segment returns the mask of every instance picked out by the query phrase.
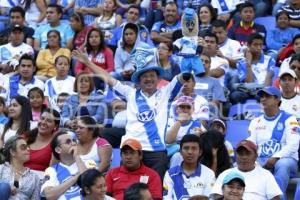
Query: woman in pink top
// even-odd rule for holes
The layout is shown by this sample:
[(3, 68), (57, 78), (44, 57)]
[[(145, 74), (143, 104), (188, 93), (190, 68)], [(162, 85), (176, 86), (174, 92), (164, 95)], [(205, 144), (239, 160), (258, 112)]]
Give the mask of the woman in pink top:
[(94, 119), (95, 118), (93, 118), (89, 116), (82, 116), (78, 119), (77, 124), (77, 128), (76, 132), (77, 138), (79, 142), (77, 148), (78, 151), (80, 156), (83, 161), (92, 160), (93, 160), (97, 163), (99, 171), (101, 172), (105, 172), (109, 169), (110, 165), (111, 158), (112, 152), (112, 148), (110, 144), (104, 139), (100, 137), (99, 136), (100, 131), (99, 130), (98, 125)]
[[(98, 66), (104, 69), (108, 72), (110, 72), (114, 71), (114, 61), (113, 52), (107, 47), (106, 46), (104, 41), (104, 37), (102, 34), (100, 29), (96, 28), (92, 28), (88, 33), (87, 36), (87, 40), (85, 45), (86, 51), (87, 51), (89, 60), (90, 60)], [(87, 67), (79, 61), (77, 61), (75, 69), (75, 73), (77, 74), (81, 72), (81, 71), (85, 71), (91, 73), (93, 72)]]

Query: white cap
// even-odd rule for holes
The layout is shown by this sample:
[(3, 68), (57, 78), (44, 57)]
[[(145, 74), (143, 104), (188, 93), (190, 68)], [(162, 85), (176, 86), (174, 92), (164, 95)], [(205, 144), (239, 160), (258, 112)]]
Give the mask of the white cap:
[(297, 77), (294, 71), (295, 70), (290, 69), (286, 69), (284, 70), (279, 73), (279, 77), (280, 79), (283, 75), (288, 74), (292, 76), (293, 78), (297, 79)]

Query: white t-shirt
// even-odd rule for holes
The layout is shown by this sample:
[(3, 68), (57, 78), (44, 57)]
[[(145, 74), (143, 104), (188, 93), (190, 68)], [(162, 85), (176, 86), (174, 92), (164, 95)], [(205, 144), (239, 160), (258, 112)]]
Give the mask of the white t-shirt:
[(266, 170), (259, 166), (256, 166), (252, 171), (248, 172), (244, 172), (240, 171), (237, 167), (226, 170), (219, 175), (216, 181), (212, 190), (212, 194), (216, 194), (223, 195), (222, 189), (222, 185), (224, 177), (231, 171), (235, 171), (241, 174), (244, 178), (246, 187), (243, 195), (243, 199), (248, 200), (268, 200), (274, 198), (275, 196), (282, 195), (282, 193), (273, 175), (267, 170)]
[[(244, 0), (225, 0), (220, 2), (219, 0), (212, 0), (211, 3), (212, 6), (217, 9), (218, 13), (218, 15), (220, 15), (232, 12), (233, 11), (236, 9), (236, 5), (238, 5), (240, 3), (244, 2)], [(221, 5), (222, 4), (224, 5)]]
[[(163, 199), (168, 200), (173, 199), (171, 200), (187, 199), (190, 197), (197, 195), (203, 195), (208, 197), (211, 193), (215, 180), (215, 175), (213, 171), (207, 167), (201, 164), (200, 163), (195, 172), (188, 177), (185, 175), (181, 166), (176, 166), (168, 170), (166, 173), (163, 181), (164, 193)], [(179, 188), (184, 188), (188, 191), (186, 195), (183, 191), (185, 191)]]
[(216, 79), (218, 79), (221, 86), (224, 87), (225, 74), (229, 71), (229, 62), (225, 59), (218, 56), (215, 56), (211, 57), (211, 69), (210, 67), (211, 71), (213, 69), (217, 69), (219, 68), (224, 70), (224, 75), (221, 76)]
[(242, 59), (244, 57), (243, 53), (242, 48), (239, 42), (235, 40), (228, 38), (227, 38), (225, 42), (223, 44), (219, 45), (219, 48), (223, 55), (226, 57), (236, 60)]
[(12, 58), (15, 56), (21, 56), (26, 53), (32, 55), (34, 54), (34, 50), (33, 50), (32, 46), (29, 45), (25, 43), (23, 43), (20, 45), (15, 47), (10, 44), (12, 43), (10, 43), (0, 46), (0, 63), (6, 63)]
[(298, 122), (300, 119), (300, 95), (298, 94), (292, 98), (288, 99), (286, 99), (283, 97), (281, 97), (281, 102), (280, 109), (285, 111), (293, 115), (297, 118)]
[[(6, 143), (8, 139), (14, 136), (15, 136), (17, 131), (16, 130), (12, 130), (10, 127), (6, 132), (4, 136), (4, 143)], [(33, 121), (30, 121), (30, 130), (31, 130), (37, 127), (37, 122)], [(4, 127), (6, 125), (2, 124), (0, 126), (0, 139), (3, 133)]]
[(46, 81), (45, 86), (45, 92), (44, 90), (45, 97), (48, 97), (52, 108), (59, 110), (57, 106), (57, 98), (59, 94), (64, 92), (70, 94), (70, 95), (74, 93), (74, 86), (75, 78), (71, 76), (68, 75), (65, 79), (61, 80), (57, 80), (56, 76)]
[[(250, 134), (249, 140), (255, 143), (258, 147), (258, 156), (267, 153), (271, 153), (274, 155), (271, 157), (276, 157), (280, 158), (285, 157), (291, 157), (298, 161), (298, 152), (300, 136), (300, 128), (295, 116), (291, 116), (286, 119), (283, 124), (282, 122), (277, 123), (282, 114), (281, 111), (277, 116), (270, 119), (266, 118), (266, 116), (262, 115), (252, 120), (250, 123), (248, 130)], [(282, 130), (283, 134), (280, 142), (281, 146), (281, 150), (279, 150), (275, 147), (274, 149), (267, 148), (269, 149), (262, 148), (264, 144), (271, 139), (272, 133), (275, 128), (278, 130)]]

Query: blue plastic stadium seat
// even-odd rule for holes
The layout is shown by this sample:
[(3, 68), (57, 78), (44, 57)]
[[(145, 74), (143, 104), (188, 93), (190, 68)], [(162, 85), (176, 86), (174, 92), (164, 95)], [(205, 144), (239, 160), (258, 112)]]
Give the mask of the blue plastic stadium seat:
[(238, 104), (231, 106), (230, 110), (229, 111), (228, 117), (232, 119), (235, 115), (239, 115), (247, 113), (247, 112), (253, 116), (257, 117), (262, 114), (262, 109), (260, 105), (256, 100), (257, 99), (250, 99), (245, 102), (247, 103), (242, 104)]
[(113, 148), (112, 156), (111, 167), (111, 168), (118, 167), (120, 166), (121, 160), (120, 153), (120, 149), (118, 148)]
[(248, 130), (248, 129), (250, 122), (249, 120), (230, 120), (226, 122), (227, 126), (226, 140), (227, 140), (233, 145), (234, 149), (235, 149), (237, 145), (240, 141), (245, 139), (249, 137)]
[(264, 17), (258, 17), (254, 19), (255, 23), (259, 24), (264, 26), (267, 31), (270, 30), (274, 29), (276, 26), (276, 22), (275, 17), (271, 16), (266, 16)]

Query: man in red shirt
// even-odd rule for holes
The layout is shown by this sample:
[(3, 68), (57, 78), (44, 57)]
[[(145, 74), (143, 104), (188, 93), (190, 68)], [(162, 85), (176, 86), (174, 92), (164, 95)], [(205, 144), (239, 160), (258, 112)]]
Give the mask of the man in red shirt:
[(121, 148), (121, 154), (122, 166), (112, 169), (106, 174), (107, 193), (114, 198), (118, 200), (123, 200), (124, 192), (128, 187), (135, 183), (139, 182), (147, 184), (150, 192), (153, 199), (157, 200), (158, 199), (162, 199), (162, 185), (161, 180), (157, 172), (147, 167), (141, 162), (142, 158), (142, 147), (139, 141), (132, 139), (127, 139), (122, 143)]

